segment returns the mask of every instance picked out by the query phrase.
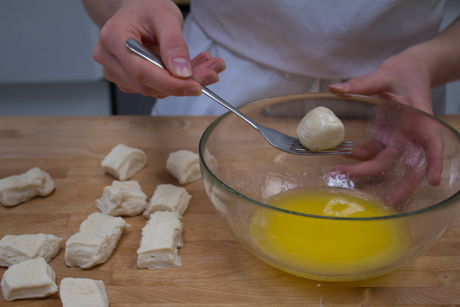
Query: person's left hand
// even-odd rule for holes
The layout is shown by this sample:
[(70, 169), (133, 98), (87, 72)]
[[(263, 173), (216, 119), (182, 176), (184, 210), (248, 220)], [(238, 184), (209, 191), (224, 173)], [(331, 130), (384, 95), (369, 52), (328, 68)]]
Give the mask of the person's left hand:
[(409, 50), (389, 58), (384, 61), (372, 72), (360, 77), (353, 78), (344, 83), (334, 84), (329, 87), (330, 93), (341, 94), (353, 94), (370, 96), (377, 95), (380, 97), (402, 103), (419, 109), (428, 113), (433, 114), (431, 95), (431, 83), (428, 69), (421, 63), (417, 60), (418, 56), (413, 56), (410, 49)]
[(402, 160), (404, 164), (403, 174), (392, 185), (387, 194), (383, 196), (383, 201), (390, 206), (395, 206), (405, 200), (418, 186), (425, 177), (431, 186), (438, 186), (441, 180), (443, 153), (443, 141), (439, 125), (421, 113), (410, 109), (399, 109), (394, 103), (386, 102), (378, 106), (376, 117), (376, 126), (372, 140), (362, 145), (355, 145), (352, 154), (345, 156), (362, 161), (356, 164), (348, 165), (340, 165), (332, 169), (332, 175), (345, 175), (350, 178), (378, 178), (383, 176)]
[[(355, 146), (353, 154), (348, 157), (364, 161), (353, 165), (344, 165), (334, 168), (333, 172), (344, 174), (350, 177), (356, 177), (377, 176), (390, 169), (402, 155), (405, 159), (405, 173), (400, 180), (388, 194), (384, 196), (384, 201), (392, 206), (406, 199), (417, 187), (420, 182), (426, 177), (431, 186), (438, 186), (441, 180), (443, 147), (442, 138), (426, 120), (424, 116), (417, 116), (415, 112), (410, 111), (399, 114), (391, 114), (391, 108), (379, 107), (377, 114), (375, 135), (372, 140), (361, 146)], [(374, 95), (411, 106), (432, 114), (432, 107), (430, 85), (430, 77), (427, 70), (422, 63), (417, 62), (417, 57), (411, 57), (410, 52), (404, 52), (386, 60), (374, 71), (366, 75), (351, 79), (345, 83), (330, 85), (330, 92), (338, 94), (353, 94), (370, 96)], [(394, 130), (391, 126), (400, 126), (401, 130)]]

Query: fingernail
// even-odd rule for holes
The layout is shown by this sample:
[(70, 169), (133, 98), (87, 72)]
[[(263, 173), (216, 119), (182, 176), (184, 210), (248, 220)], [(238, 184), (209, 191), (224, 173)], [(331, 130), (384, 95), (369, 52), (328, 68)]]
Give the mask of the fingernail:
[(172, 66), (174, 70), (174, 73), (182, 77), (190, 77), (192, 74), (192, 70), (190, 64), (186, 59), (182, 58), (176, 58), (172, 60)]
[(189, 87), (191, 88), (187, 88), (185, 92), (185, 96), (199, 96), (201, 93), (201, 88), (197, 87)]
[(427, 178), (428, 182), (431, 182), (433, 178), (434, 174), (434, 169), (430, 169), (427, 175)]
[(219, 77), (217, 76), (213, 76), (206, 78), (202, 83), (205, 85), (210, 85), (215, 83), (219, 81)]
[(212, 56), (210, 55), (207, 55), (203, 56), (204, 57), (200, 60), (199, 64), (203, 63), (208, 60), (212, 59)]
[(217, 72), (220, 72), (226, 69), (226, 66), (224, 62), (220, 62), (220, 61), (210, 66), (212, 67), (209, 67), (213, 70)]
[(338, 84), (333, 84), (329, 86), (329, 87), (337, 90), (344, 93), (347, 93), (350, 89), (351, 88), (349, 84), (343, 83), (336, 83)]

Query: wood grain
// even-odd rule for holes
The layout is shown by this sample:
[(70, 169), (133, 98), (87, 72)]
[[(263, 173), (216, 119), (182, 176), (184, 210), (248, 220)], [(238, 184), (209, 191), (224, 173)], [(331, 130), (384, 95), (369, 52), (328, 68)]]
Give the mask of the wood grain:
[[(104, 173), (100, 165), (101, 161), (114, 146), (121, 143), (144, 150), (148, 157), (148, 165), (131, 179), (139, 181), (144, 192), (150, 197), (159, 183), (178, 184), (165, 168), (166, 160), (170, 152), (185, 148), (197, 152), (199, 138), (214, 117), (0, 117), (0, 178), (22, 173), (36, 165), (51, 174), (57, 189), (47, 198), (38, 198), (12, 208), (0, 207), (0, 238), (7, 234), (50, 233), (63, 238), (60, 254), (50, 262), (57, 275), (57, 284), (65, 277), (83, 277), (104, 280), (112, 307), (183, 306), (321, 306), (363, 306), (388, 305), (427, 306), (460, 305), (460, 221), (458, 220), (433, 248), (419, 258), (395, 272), (376, 278), (357, 282), (337, 283), (318, 282), (293, 276), (273, 268), (256, 258), (235, 241), (223, 224), (206, 195), (201, 180), (184, 186), (193, 197), (184, 217), (184, 247), (179, 250), (183, 266), (154, 270), (139, 270), (136, 265), (141, 230), (147, 220), (142, 216), (124, 218), (132, 226), (124, 232), (114, 253), (107, 262), (88, 270), (67, 267), (64, 260), (65, 241), (78, 230), (80, 224), (90, 213), (98, 211), (94, 200), (100, 198), (104, 187), (111, 184), (114, 178)], [(61, 307), (59, 294), (47, 298), (6, 303), (0, 297), (0, 306)], [(441, 118), (458, 130), (460, 126), (460, 116), (442, 116)], [(0, 268), (1, 276), (6, 269)]]

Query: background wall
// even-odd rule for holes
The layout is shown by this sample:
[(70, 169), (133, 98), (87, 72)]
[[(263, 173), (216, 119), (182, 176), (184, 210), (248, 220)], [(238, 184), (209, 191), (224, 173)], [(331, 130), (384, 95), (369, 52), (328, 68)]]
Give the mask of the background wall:
[(0, 115), (6, 116), (19, 115), (111, 115), (112, 111), (110, 85), (103, 77), (101, 67), (92, 58), (92, 51), (98, 39), (99, 29), (92, 23), (79, 0), (43, 0), (39, 1), (17, 0), (1, 0), (0, 5), (0, 38), (2, 44), (0, 51)]
[[(460, 80), (447, 84), (446, 101), (446, 114), (456, 114), (460, 113)], [(445, 8), (445, 13), (443, 21), (441, 25), (441, 29), (443, 29), (455, 19), (460, 13), (460, 0), (447, 0)]]
[[(0, 116), (43, 116), (78, 115), (149, 114), (155, 100), (135, 94), (124, 94), (103, 78), (102, 69), (92, 58), (92, 51), (98, 39), (99, 30), (88, 17), (80, 0), (43, 0), (39, 1), (21, 0), (1, 0), (0, 5), (0, 39), (2, 46), (0, 50)], [(447, 85), (447, 101), (446, 114), (460, 113), (460, 80)], [(460, 14), (460, 0), (447, 0), (442, 28)], [(187, 5), (182, 5), (183, 14), (187, 13)]]

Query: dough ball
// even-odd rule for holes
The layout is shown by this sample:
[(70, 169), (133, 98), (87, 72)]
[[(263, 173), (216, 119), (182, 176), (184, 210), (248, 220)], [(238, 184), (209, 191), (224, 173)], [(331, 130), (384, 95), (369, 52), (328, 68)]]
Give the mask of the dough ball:
[(297, 129), (297, 132), (300, 143), (311, 151), (316, 152), (318, 151), (332, 148), (340, 144), (344, 139), (345, 132), (343, 123), (340, 120), (332, 111), (324, 107), (317, 107), (306, 114), (300, 123)]

